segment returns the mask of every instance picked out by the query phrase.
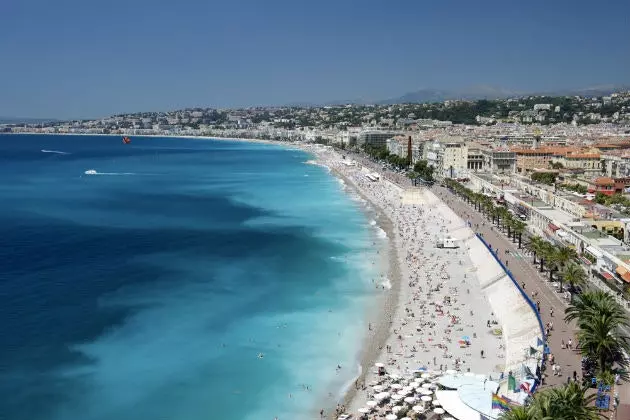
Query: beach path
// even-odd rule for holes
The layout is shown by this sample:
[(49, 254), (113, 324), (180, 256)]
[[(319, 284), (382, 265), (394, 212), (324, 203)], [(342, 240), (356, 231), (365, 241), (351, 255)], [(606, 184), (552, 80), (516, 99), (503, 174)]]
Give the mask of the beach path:
[[(581, 378), (581, 356), (577, 351), (561, 348), (562, 339), (566, 343), (570, 337), (575, 344), (576, 327), (573, 323), (567, 324), (564, 320), (564, 311), (567, 305), (545, 284), (546, 280), (542, 277), (538, 270), (532, 266), (530, 258), (516, 258), (513, 251), (517, 251), (518, 244), (515, 244), (503, 234), (496, 231), (496, 227), (491, 229), (492, 224), (479, 213), (461, 199), (443, 187), (435, 186), (434, 191), (449, 207), (465, 220), (469, 221), (473, 226), (479, 223), (479, 227), (475, 229), (477, 233), (481, 233), (486, 241), (494, 248), (499, 249), (499, 256), (504, 263), (507, 257), (508, 265), (516, 281), (520, 284), (525, 284), (525, 289), (531, 297), (531, 292), (538, 291), (538, 295), (533, 301), (540, 300), (541, 316), (544, 324), (553, 322), (553, 330), (548, 339), (548, 345), (557, 362), (562, 368), (562, 376), (553, 376), (549, 367), (546, 372), (546, 376), (542, 388), (566, 383), (567, 377), (572, 375), (575, 370)], [(504, 253), (505, 249), (511, 250), (509, 256)], [(553, 307), (553, 317), (550, 315)], [(484, 221), (486, 226), (481, 226)]]

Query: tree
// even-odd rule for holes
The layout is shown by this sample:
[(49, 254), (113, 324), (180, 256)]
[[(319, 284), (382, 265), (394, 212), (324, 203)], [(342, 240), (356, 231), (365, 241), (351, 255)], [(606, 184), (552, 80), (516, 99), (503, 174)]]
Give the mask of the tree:
[(522, 235), (527, 225), (523, 222), (519, 220), (515, 220), (513, 226), (514, 237), (518, 236), (518, 248), (520, 249), (522, 245)]
[(534, 265), (536, 265), (536, 256), (541, 256), (543, 253), (545, 246), (545, 241), (539, 236), (535, 236), (529, 240), (529, 249), (531, 249), (534, 254)]
[(582, 386), (574, 381), (565, 385), (540, 391), (532, 397), (529, 405), (512, 407), (511, 409), (502, 413), (499, 418), (501, 420), (554, 420), (558, 419), (577, 420), (597, 420), (605, 418), (594, 405), (593, 403), (596, 398), (596, 394), (588, 392), (588, 388)]
[(626, 372), (629, 363), (623, 354), (630, 352), (630, 339), (621, 332), (622, 327), (628, 328), (628, 318), (624, 309), (610, 294), (600, 291), (594, 292), (586, 292), (577, 296), (565, 311), (565, 318), (566, 322), (577, 320), (578, 329), (579, 348), (582, 354), (597, 361), (597, 367), (598, 373), (618, 371)]
[(562, 271), (562, 278), (567, 285), (568, 283), (571, 293), (571, 297), (573, 297), (573, 294), (576, 289), (576, 287), (581, 286), (586, 282), (586, 274), (580, 265), (572, 262), (566, 265), (565, 265)]

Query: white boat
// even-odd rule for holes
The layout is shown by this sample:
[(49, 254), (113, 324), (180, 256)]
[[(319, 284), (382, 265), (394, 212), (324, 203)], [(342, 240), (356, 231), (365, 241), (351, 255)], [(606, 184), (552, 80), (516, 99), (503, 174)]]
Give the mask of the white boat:
[(87, 175), (96, 175), (97, 173), (97, 171), (93, 169), (89, 169), (91, 170), (86, 170), (84, 173)]

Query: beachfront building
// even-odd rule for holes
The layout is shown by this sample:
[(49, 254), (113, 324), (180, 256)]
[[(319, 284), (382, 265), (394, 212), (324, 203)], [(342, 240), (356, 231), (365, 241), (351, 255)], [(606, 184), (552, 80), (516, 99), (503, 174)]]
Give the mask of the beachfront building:
[(630, 176), (630, 153), (623, 151), (618, 152), (608, 152), (601, 155), (602, 163), (602, 171), (606, 176), (615, 178), (620, 177), (626, 177)]
[(365, 130), (360, 132), (357, 137), (357, 145), (362, 146), (366, 144), (378, 148), (387, 148), (387, 140), (392, 138), (402, 133), (390, 131), (380, 130), (374, 130)]
[(484, 170), (484, 158), (481, 146), (475, 143), (469, 143), (467, 149), (467, 168), (469, 171), (478, 172)]
[(438, 177), (444, 177), (455, 178), (465, 176), (468, 172), (468, 147), (463, 138), (448, 136), (426, 142), (423, 149), (424, 157), (430, 165), (435, 168), (435, 172)]
[(518, 148), (512, 149), (516, 156), (516, 168), (518, 173), (524, 174), (528, 174), (537, 169), (548, 169), (554, 155), (554, 150), (545, 147), (543, 148), (526, 149)]
[(491, 173), (504, 174), (510, 174), (516, 172), (516, 153), (506, 148), (502, 148), (492, 149), (488, 147), (481, 150), (484, 162), (483, 167), (484, 170)]

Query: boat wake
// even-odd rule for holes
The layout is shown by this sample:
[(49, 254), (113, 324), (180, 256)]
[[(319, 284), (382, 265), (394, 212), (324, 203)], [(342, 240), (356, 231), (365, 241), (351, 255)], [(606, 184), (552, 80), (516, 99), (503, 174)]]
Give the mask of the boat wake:
[(89, 175), (104, 175), (117, 176), (132, 175), (136, 175), (136, 173), (120, 172), (99, 172), (93, 169), (85, 170), (84, 174)]
[(54, 150), (50, 150), (42, 149), (41, 152), (44, 153), (50, 153), (54, 154), (67, 155), (71, 153), (60, 151)]

